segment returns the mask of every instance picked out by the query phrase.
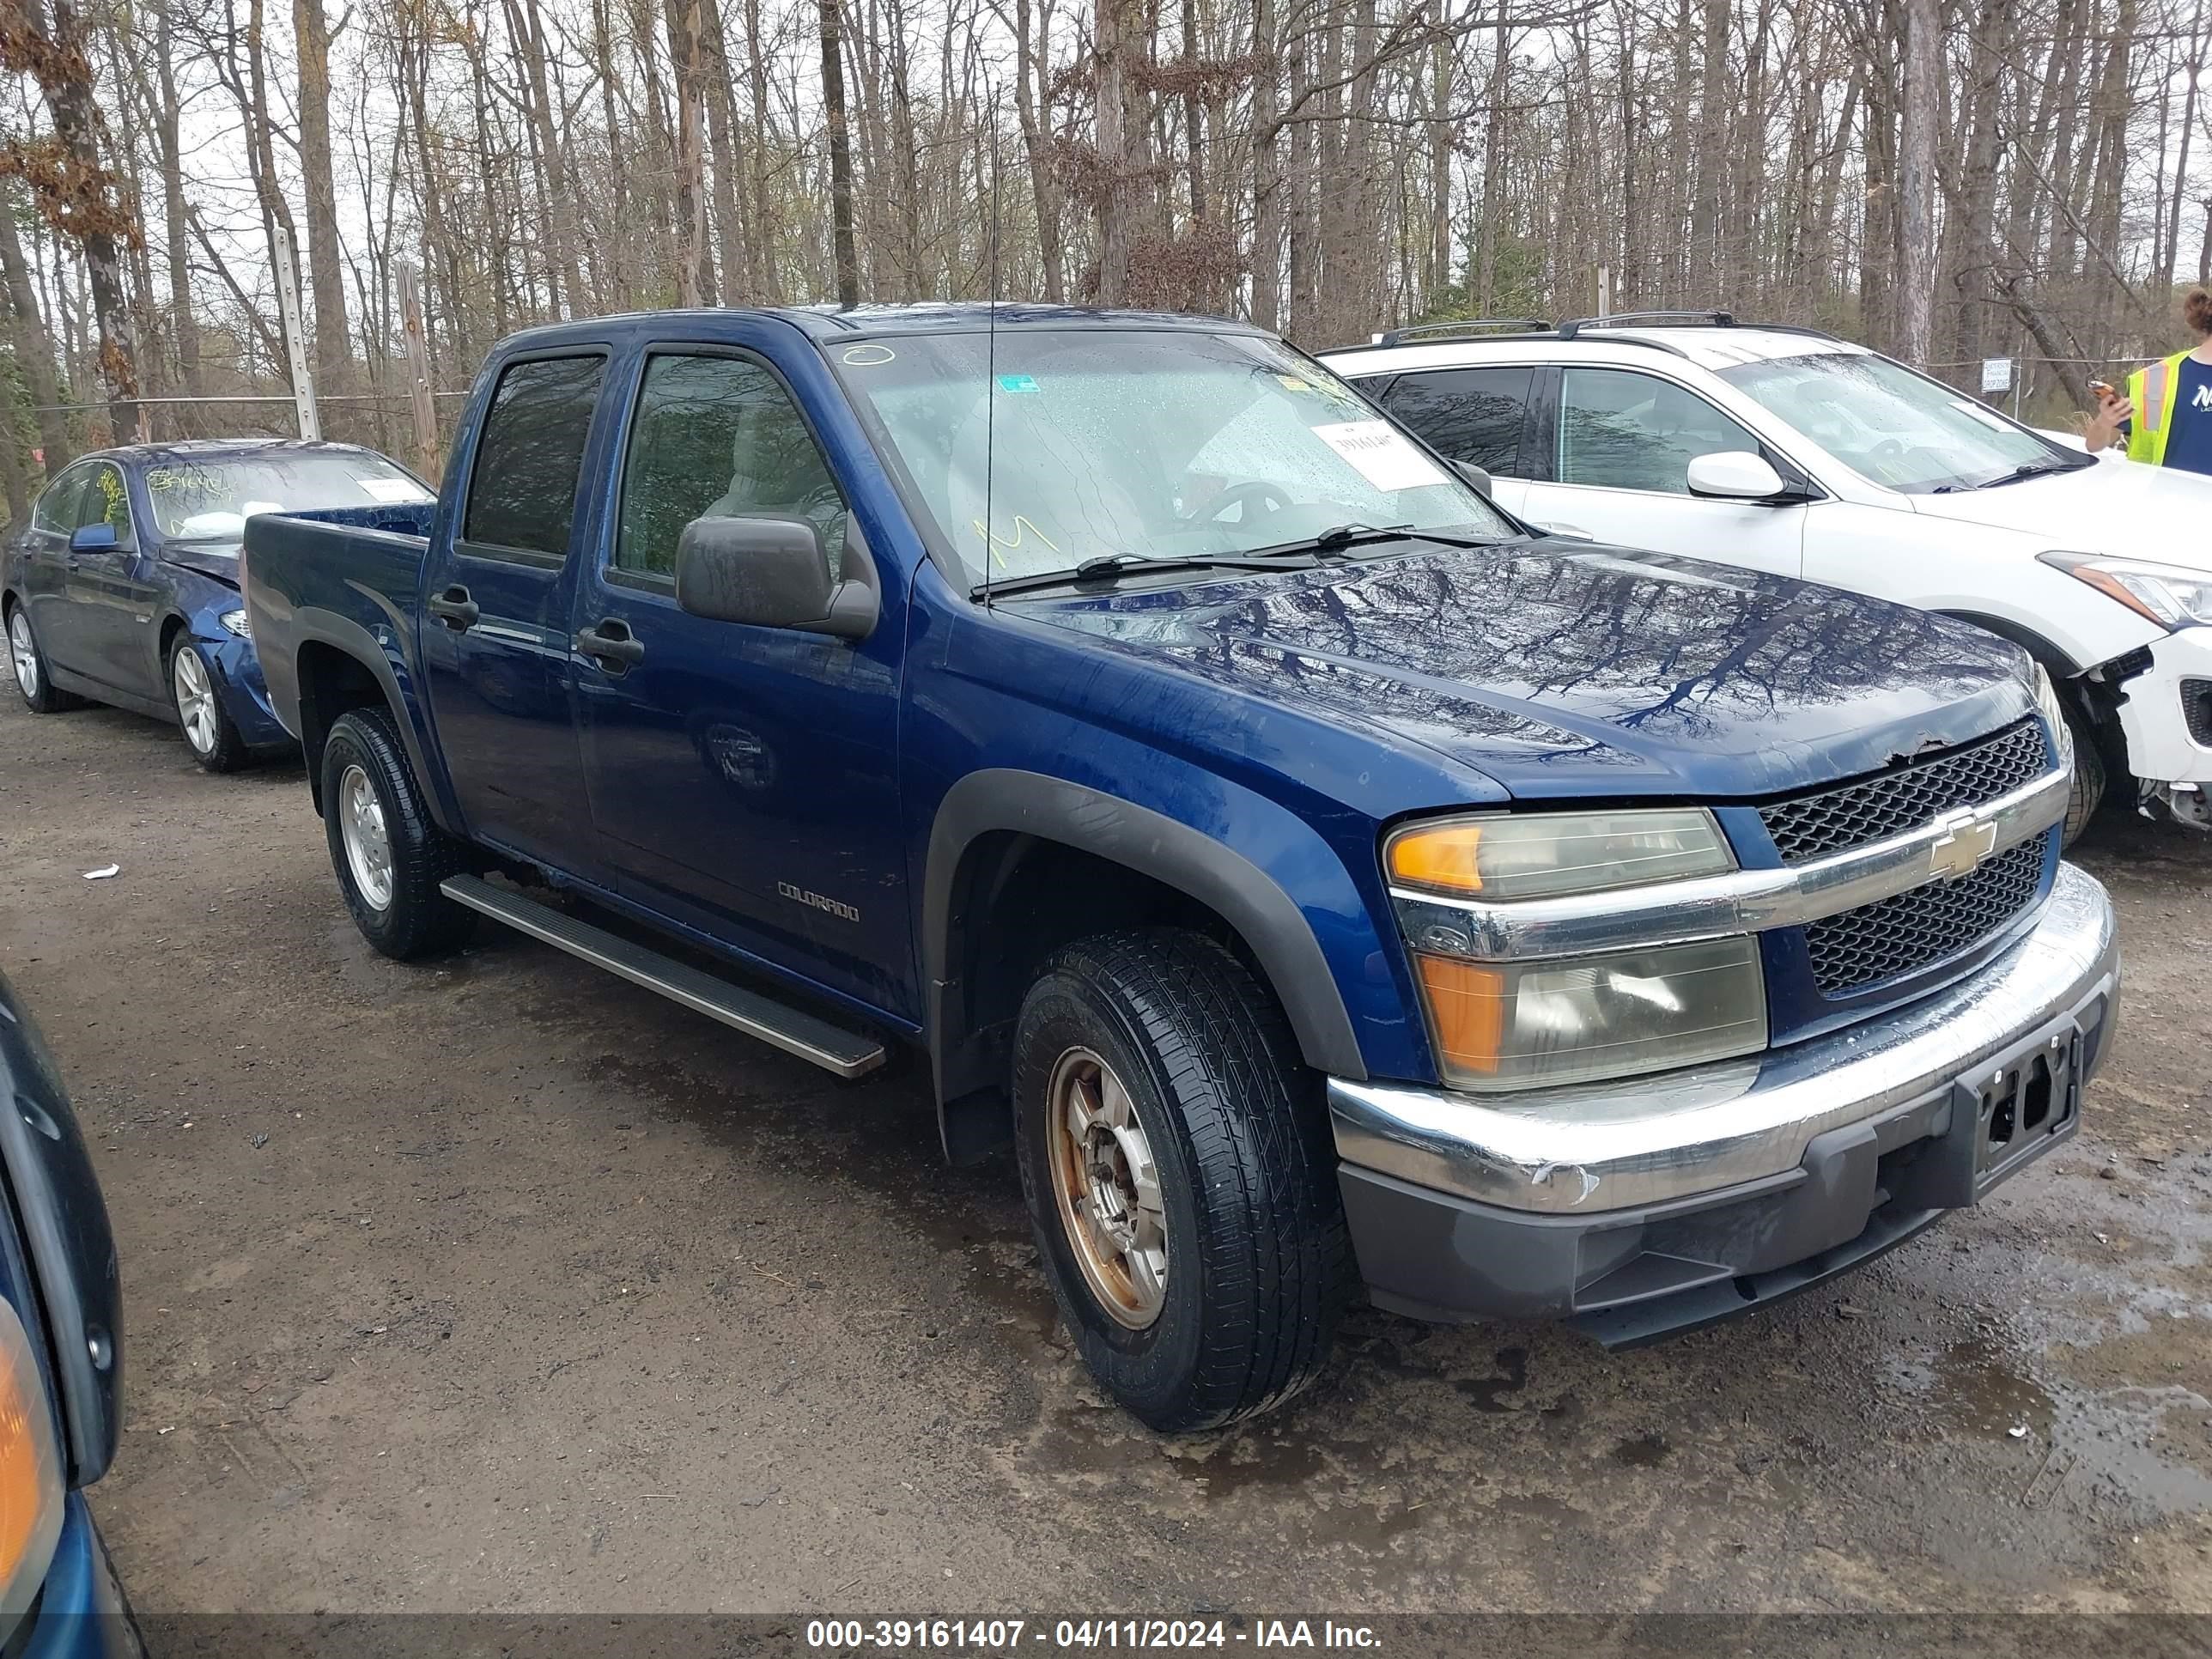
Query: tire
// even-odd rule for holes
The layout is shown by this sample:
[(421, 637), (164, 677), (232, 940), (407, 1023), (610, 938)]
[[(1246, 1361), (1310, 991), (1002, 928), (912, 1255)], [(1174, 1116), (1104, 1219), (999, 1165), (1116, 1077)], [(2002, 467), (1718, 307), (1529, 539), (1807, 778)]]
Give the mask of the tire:
[(2099, 732), (2069, 697), (2061, 697), (2061, 707), (2070, 737), (2074, 757), (2073, 782), (2062, 831), (2062, 848), (2070, 848), (2090, 824), (2103, 805), (2107, 789), (2107, 772)]
[[(1181, 929), (1097, 935), (1066, 949), (1048, 962), (1023, 1001), (1015, 1036), (1013, 1077), (1018, 1160), (1042, 1261), (1065, 1322), (1095, 1378), (1131, 1414), (1164, 1433), (1208, 1430), (1263, 1411), (1292, 1396), (1318, 1375), (1358, 1279), (1337, 1186), (1331, 1134), (1318, 1087), (1275, 1000), (1225, 948)], [(1134, 1195), (1121, 1209), (1123, 1250), (1100, 1247), (1107, 1231), (1083, 1221)], [(1089, 1176), (1094, 1167), (1119, 1172), (1121, 1198), (1099, 1199)], [(1069, 1107), (1079, 1098), (1093, 1121), (1079, 1141)], [(1149, 1197), (1136, 1176), (1147, 1158), (1155, 1172)]]
[(249, 764), (252, 755), (225, 706), (218, 678), (206, 664), (189, 635), (181, 631), (172, 644), (167, 665), (167, 684), (180, 732), (190, 752), (204, 769), (215, 774), (228, 774)]
[(27, 607), (19, 604), (9, 606), (5, 619), (11, 665), (16, 688), (26, 707), (33, 713), (46, 714), (63, 712), (83, 706), (84, 699), (53, 687), (42, 652), (33, 632)]
[(448, 952), (464, 945), (472, 931), (477, 913), (441, 895), (442, 881), (471, 867), (468, 848), (439, 828), (429, 815), (389, 716), (380, 709), (358, 708), (340, 716), (327, 733), (320, 764), (321, 797), (328, 849), (348, 908), (362, 934), (380, 952), (396, 960), (413, 960)]

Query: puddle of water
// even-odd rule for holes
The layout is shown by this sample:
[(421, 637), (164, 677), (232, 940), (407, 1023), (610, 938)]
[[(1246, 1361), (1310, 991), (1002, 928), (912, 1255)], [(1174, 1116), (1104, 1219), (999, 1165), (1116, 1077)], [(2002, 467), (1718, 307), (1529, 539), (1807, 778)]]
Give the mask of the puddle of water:
[(2020, 1443), (2024, 1452), (2041, 1449), (2042, 1458), (2024, 1487), (2021, 1501), (2028, 1508), (2045, 1508), (2069, 1492), (2076, 1502), (2093, 1495), (2150, 1514), (2165, 1515), (2212, 1510), (2212, 1476), (2178, 1458), (2167, 1418), (2174, 1415), (2193, 1432), (2212, 1411), (2212, 1401), (2185, 1386), (2088, 1389), (2035, 1376), (2032, 1363), (1983, 1335), (1951, 1345), (1925, 1360), (1906, 1359), (1893, 1365), (1890, 1381), (1900, 1392), (1922, 1401), (1951, 1429), (1977, 1440)]
[(2010, 1431), (2022, 1426), (2039, 1438), (2048, 1439), (2054, 1412), (2052, 1398), (2043, 1388), (2015, 1370), (2004, 1354), (1988, 1340), (1977, 1335), (1949, 1346), (1936, 1357), (1932, 1373), (1931, 1400), (1952, 1425), (1985, 1437), (2020, 1438)]
[(1643, 1435), (1620, 1441), (1610, 1455), (1615, 1463), (1630, 1468), (1655, 1468), (1664, 1462), (1673, 1450), (1663, 1432), (1653, 1430)]

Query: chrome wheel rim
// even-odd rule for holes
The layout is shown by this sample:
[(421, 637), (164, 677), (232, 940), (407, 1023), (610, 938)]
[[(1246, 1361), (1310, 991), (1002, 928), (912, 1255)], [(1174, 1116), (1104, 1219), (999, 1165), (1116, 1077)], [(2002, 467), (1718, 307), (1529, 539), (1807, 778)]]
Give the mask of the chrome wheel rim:
[(352, 878), (364, 902), (379, 912), (389, 907), (393, 888), (392, 851), (381, 802), (365, 769), (358, 764), (349, 766), (340, 779), (337, 806), (343, 844)]
[(214, 690), (207, 671), (197, 651), (188, 645), (176, 652), (173, 667), (173, 687), (180, 724), (188, 744), (202, 756), (212, 752), (216, 744), (218, 726)]
[(1109, 1066), (1093, 1051), (1081, 1047), (1067, 1049), (1055, 1064), (1048, 1088), (1049, 1159), (1054, 1196), (1065, 1236), (1094, 1297), (1118, 1323), (1129, 1329), (1146, 1329), (1158, 1319), (1164, 1304), (1169, 1265), (1164, 1204), (1157, 1164), (1130, 1094)]
[(19, 609), (9, 618), (9, 633), (15, 673), (21, 693), (27, 699), (37, 696), (40, 684), (40, 665), (34, 642), (31, 635), (27, 616)]

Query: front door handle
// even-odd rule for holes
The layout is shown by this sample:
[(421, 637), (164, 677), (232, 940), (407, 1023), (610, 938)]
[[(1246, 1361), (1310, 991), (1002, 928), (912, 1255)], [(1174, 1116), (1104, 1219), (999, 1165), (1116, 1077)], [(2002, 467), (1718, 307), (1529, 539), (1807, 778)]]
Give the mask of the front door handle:
[(618, 673), (644, 659), (645, 646), (620, 619), (605, 619), (595, 626), (584, 628), (576, 634), (576, 646), (581, 653), (598, 661), (611, 672)]
[(431, 614), (441, 619), (448, 628), (456, 632), (465, 631), (478, 621), (480, 615), (480, 606), (471, 599), (467, 588), (454, 584), (428, 600), (426, 607)]

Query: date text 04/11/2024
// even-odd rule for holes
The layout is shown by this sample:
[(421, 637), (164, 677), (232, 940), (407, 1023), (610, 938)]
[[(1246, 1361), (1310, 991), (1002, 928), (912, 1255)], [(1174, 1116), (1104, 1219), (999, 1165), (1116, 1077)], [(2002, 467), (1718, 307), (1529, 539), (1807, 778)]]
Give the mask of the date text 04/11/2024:
[(1064, 1619), (1053, 1621), (1005, 1619), (821, 1620), (809, 1621), (805, 1634), (810, 1649), (887, 1651), (936, 1650), (1019, 1651), (1026, 1643), (1048, 1644), (1056, 1650), (1178, 1650), (1227, 1647), (1231, 1642), (1264, 1649), (1319, 1648), (1375, 1651), (1382, 1646), (1371, 1626), (1301, 1619), (1261, 1619), (1248, 1631), (1221, 1619)]

